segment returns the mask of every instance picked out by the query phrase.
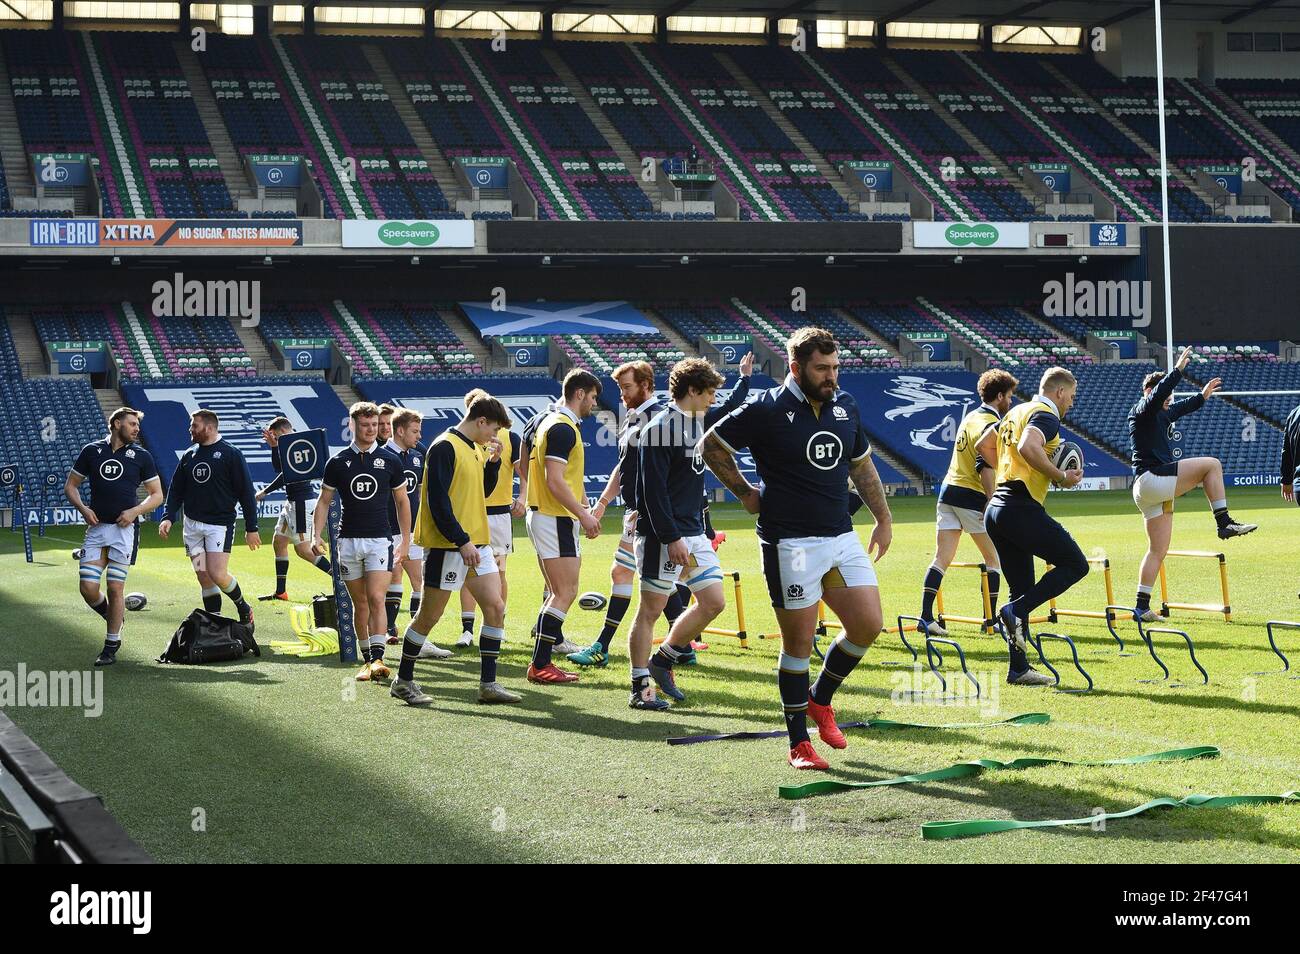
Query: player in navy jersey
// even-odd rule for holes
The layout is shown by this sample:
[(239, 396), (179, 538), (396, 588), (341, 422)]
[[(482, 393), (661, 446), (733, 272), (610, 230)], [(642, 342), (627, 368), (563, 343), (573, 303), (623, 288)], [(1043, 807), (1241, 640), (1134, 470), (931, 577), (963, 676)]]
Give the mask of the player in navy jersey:
[[(328, 512), (336, 493), (343, 509), (337, 550), (333, 555), (353, 602), (355, 626), (365, 663), (355, 678), (359, 681), (388, 678), (392, 673), (384, 664), (386, 629), (385, 596), (395, 567), (401, 565), (411, 544), (411, 510), (406, 491), (406, 481), (399, 458), (379, 445), (379, 407), (365, 401), (354, 404), (349, 412), (355, 439), (327, 463), (314, 521), (314, 546), (321, 548)], [(390, 530), (388, 510), (390, 498), (396, 507), (399, 535), (395, 543)]]
[(276, 477), (255, 495), (258, 504), (269, 495), (283, 488), (287, 494), (273, 534), (273, 549), (275, 557), (276, 585), (274, 593), (259, 599), (264, 600), (288, 600), (286, 585), (290, 561), (288, 555), (291, 544), (297, 556), (328, 574), (332, 571), (329, 558), (313, 550), (311, 538), (311, 515), (316, 494), (311, 481), (286, 482), (279, 447), (280, 438), (293, 431), (293, 425), (285, 416), (275, 418), (263, 431), (263, 437), (271, 451), (272, 463), (277, 472)]
[[(839, 369), (838, 344), (825, 329), (806, 327), (793, 333), (787, 343), (788, 374), (784, 383), (722, 419), (705, 436), (700, 450), (705, 463), (751, 514), (755, 512), (764, 573), (783, 639), (777, 679), (790, 741), (789, 764), (800, 769), (828, 769), (809, 741), (805, 716), (812, 715), (822, 740), (836, 748), (847, 747), (831, 704), (834, 692), (855, 667), (880, 633), (883, 617), (871, 552), (882, 558), (892, 541), (892, 517), (855, 401), (837, 387)], [(809, 667), (819, 601), (825, 601), (844, 627), (826, 654), (821, 674), (809, 691)], [(848, 482), (851, 478), (876, 521), (865, 551), (849, 516)], [(739, 473), (734, 455), (748, 447), (763, 485), (762, 494)]]
[[(638, 443), (638, 476), (632, 504), (637, 512), (635, 552), (640, 583), (640, 602), (629, 642), (632, 688), (629, 705), (636, 709), (666, 710), (668, 703), (655, 697), (650, 678), (668, 695), (682, 701), (685, 694), (676, 686), (673, 668), (692, 649), (692, 641), (725, 607), (719, 558), (705, 531), (701, 502), (704, 494), (704, 465), (697, 448), (706, 430), (731, 409), (710, 409), (723, 378), (706, 359), (695, 358), (678, 361), (669, 374), (670, 403), (642, 429)], [(682, 581), (696, 600), (674, 623), (659, 650), (650, 658), (654, 623)]]
[(183, 542), (199, 582), (205, 611), (220, 612), (222, 592), (235, 604), (241, 622), (253, 627), (253, 611), (243, 595), (236, 578), (227, 571), (235, 529), (235, 506), (239, 504), (245, 523), (245, 538), (250, 551), (258, 549), (260, 542), (255, 492), (247, 464), (241, 452), (219, 435), (219, 417), (210, 410), (200, 409), (191, 416), (190, 435), (196, 446), (187, 451), (178, 465), (168, 491), (165, 519), (159, 524), (159, 538), (167, 539), (174, 522), (183, 510)]
[[(130, 566), (135, 562), (138, 545), (138, 518), (154, 510), (163, 500), (160, 477), (151, 454), (138, 444), (140, 412), (124, 406), (110, 414), (108, 437), (84, 446), (68, 475), (64, 491), (69, 502), (85, 519), (87, 527), (79, 568), (81, 598), (107, 622), (106, 642), (94, 665), (103, 666), (112, 664), (120, 647), (124, 612), (124, 586)], [(80, 487), (88, 480), (91, 493), (91, 506), (82, 501)], [(137, 504), (138, 487), (143, 483), (149, 496)], [(107, 593), (101, 592), (101, 580), (107, 568)]]
[[(635, 550), (637, 511), (633, 502), (639, 469), (638, 442), (641, 431), (665, 406), (654, 393), (654, 369), (647, 361), (632, 361), (615, 368), (611, 376), (619, 388), (621, 400), (626, 412), (618, 435), (619, 460), (592, 513), (601, 519), (609, 504), (621, 495), (625, 506), (620, 538), (610, 569), (611, 591), (602, 632), (590, 647), (568, 654), (568, 659), (578, 665), (604, 667), (608, 662), (610, 644), (630, 605), (636, 569)], [(728, 412), (743, 403), (747, 396), (754, 357), (750, 352), (740, 363), (740, 379), (725, 407)], [(670, 627), (685, 610), (691, 591), (683, 585), (669, 596), (663, 610)], [(693, 649), (689, 646), (681, 661), (686, 664), (693, 661)]]
[(1200, 409), (1223, 386), (1220, 378), (1214, 378), (1207, 382), (1199, 394), (1173, 403), (1172, 396), (1194, 351), (1190, 346), (1182, 352), (1170, 373), (1152, 372), (1143, 380), (1143, 396), (1131, 409), (1128, 420), (1132, 447), (1132, 464), (1135, 480), (1132, 490), (1134, 501), (1144, 518), (1149, 547), (1141, 563), (1134, 614), (1144, 622), (1156, 622), (1162, 618), (1150, 608), (1151, 591), (1168, 550), (1172, 535), (1174, 500), (1201, 485), (1209, 501), (1221, 540), (1244, 535), (1257, 529), (1256, 525), (1237, 522), (1228, 513), (1222, 464), (1214, 457), (1175, 458), (1170, 443), (1174, 422)]

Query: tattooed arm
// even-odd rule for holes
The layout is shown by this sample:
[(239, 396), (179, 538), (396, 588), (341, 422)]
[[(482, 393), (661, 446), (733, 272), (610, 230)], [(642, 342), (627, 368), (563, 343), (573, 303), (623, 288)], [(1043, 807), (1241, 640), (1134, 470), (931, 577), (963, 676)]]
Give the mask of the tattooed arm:
[(711, 429), (703, 438), (701, 444), (701, 455), (706, 465), (718, 479), (742, 504), (748, 513), (757, 513), (759, 509), (759, 493), (738, 470), (733, 453)]
[(860, 496), (870, 510), (875, 520), (875, 525), (868, 546), (868, 555), (876, 550), (875, 560), (879, 561), (888, 550), (892, 540), (892, 516), (883, 485), (869, 453), (850, 465), (849, 475)]

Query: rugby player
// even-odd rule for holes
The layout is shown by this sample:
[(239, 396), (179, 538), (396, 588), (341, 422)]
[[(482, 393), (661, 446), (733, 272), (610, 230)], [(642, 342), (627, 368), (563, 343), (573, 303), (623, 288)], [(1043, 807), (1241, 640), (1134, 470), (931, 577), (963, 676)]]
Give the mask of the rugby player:
[(600, 380), (588, 370), (575, 368), (566, 373), (562, 386), (562, 404), (551, 410), (535, 430), (529, 467), (527, 530), (542, 566), (548, 593), (538, 617), (536, 645), (527, 677), (530, 682), (559, 684), (579, 681), (576, 674), (559, 669), (552, 661), (553, 649), (564, 642), (563, 625), (568, 611), (577, 596), (580, 567), (579, 532), (594, 540), (600, 534), (600, 521), (587, 509), (585, 491), (585, 454), (579, 422), (594, 413), (601, 387)]
[[(1037, 396), (1010, 409), (999, 424), (997, 487), (986, 512), (986, 527), (997, 551), (1011, 600), (999, 610), (998, 617), (1009, 648), (1008, 683), (1016, 685), (1048, 685), (1054, 680), (1030, 667), (1025, 653), (1029, 617), (1038, 606), (1060, 595), (1087, 575), (1089, 563), (1069, 533), (1044, 509), (1049, 483), (1072, 488), (1082, 479), (1083, 469), (1062, 470), (1053, 464), (1052, 456), (1060, 442), (1060, 420), (1075, 402), (1077, 379), (1065, 368), (1051, 367), (1043, 374)], [(1053, 566), (1035, 583), (1033, 559), (1037, 555)]]
[[(405, 631), (398, 677), (389, 689), (392, 696), (411, 705), (428, 705), (433, 701), (414, 681), (414, 666), (427, 642), (427, 635), (440, 619), (453, 591), (470, 587), (485, 617), (479, 640), (480, 664), (479, 702), (489, 703), (517, 703), (522, 698), (497, 682), (497, 662), (504, 635), (505, 602), (501, 591), (499, 571), (492, 552), (486, 500), (488, 492), (497, 486), (504, 447), (499, 435), (510, 427), (510, 417), (500, 401), (479, 390), (461, 422), (439, 435), (428, 450), (420, 491), (425, 506), (418, 506), (419, 519), (415, 543), (425, 549), (424, 597), (418, 614)], [(401, 411), (394, 419), (395, 430), (401, 430)]]
[[(99, 667), (114, 664), (120, 645), (125, 612), (124, 593), (129, 567), (135, 563), (139, 537), (138, 518), (151, 512), (164, 501), (160, 478), (152, 455), (138, 443), (141, 412), (123, 406), (110, 414), (108, 437), (83, 446), (65, 481), (64, 493), (70, 504), (84, 517), (87, 526), (79, 564), (80, 594), (87, 605), (104, 619), (107, 627), (105, 644), (94, 664)], [(82, 501), (80, 486), (88, 480), (93, 507)], [(147, 499), (137, 503), (139, 485), (146, 486)], [(101, 590), (101, 581), (107, 568), (107, 594)]]
[(315, 494), (311, 481), (286, 482), (279, 446), (280, 438), (293, 431), (293, 425), (286, 417), (278, 416), (263, 431), (263, 437), (271, 452), (272, 463), (277, 472), (276, 477), (254, 496), (258, 504), (269, 495), (283, 488), (286, 496), (273, 533), (273, 549), (275, 557), (276, 587), (274, 593), (259, 599), (288, 601), (286, 586), (290, 561), (288, 555), (291, 543), (296, 554), (328, 575), (332, 572), (329, 558), (312, 550), (310, 520)]
[[(656, 699), (650, 678), (668, 695), (682, 701), (685, 694), (676, 686), (673, 668), (682, 654), (691, 652), (692, 641), (725, 607), (719, 558), (705, 533), (701, 502), (704, 492), (704, 464), (698, 446), (706, 430), (732, 409), (711, 411), (716, 389), (724, 383), (721, 375), (703, 357), (678, 361), (670, 371), (668, 384), (672, 402), (642, 429), (637, 451), (639, 464), (633, 504), (637, 513), (635, 553), (640, 585), (640, 600), (629, 642), (632, 692), (629, 705), (636, 709), (665, 710), (669, 703)], [(679, 581), (684, 581), (696, 600), (674, 623), (659, 650), (650, 658), (654, 624), (669, 598), (676, 595)]]
[(984, 521), (984, 510), (996, 487), (997, 447), (997, 425), (1011, 406), (1018, 381), (1005, 370), (989, 369), (978, 380), (977, 389), (983, 403), (965, 415), (958, 429), (949, 468), (940, 489), (936, 506), (936, 555), (924, 578), (921, 615), (929, 635), (948, 636), (946, 630), (934, 620), (933, 605), (946, 571), (955, 556), (963, 531), (969, 534), (979, 550), (987, 570), (990, 609), (996, 608), (1000, 586), (1000, 566), (996, 550), (988, 536)]
[[(399, 459), (378, 444), (379, 408), (371, 402), (355, 402), (349, 412), (355, 439), (327, 462), (320, 495), (314, 516), (314, 546), (321, 549), (329, 507), (337, 493), (343, 512), (335, 558), (353, 604), (355, 626), (363, 665), (355, 678), (359, 681), (388, 678), (391, 674), (384, 662), (386, 639), (385, 595), (395, 566), (401, 565), (411, 544), (410, 507), (406, 492), (406, 480)], [(391, 497), (395, 506), (400, 534), (396, 542), (389, 530), (388, 504)]]
[[(501, 445), (501, 462), (495, 486), (489, 489), (486, 501), (491, 549), (498, 572), (503, 603), (508, 599), (506, 570), (507, 559), (513, 551), (513, 518), (523, 517), (526, 512), (527, 486), (527, 458), (522, 452), (522, 438), (507, 427), (502, 427), (496, 436)], [(461, 619), (462, 631), (456, 645), (461, 648), (473, 646), (476, 601), (470, 587), (463, 587), (460, 592)], [(478, 399), (488, 394), (481, 389), (474, 389), (465, 395), (466, 410)], [(514, 493), (514, 478), (519, 477), (519, 493)]]
[[(892, 519), (884, 489), (871, 458), (871, 449), (852, 396), (838, 389), (839, 349), (834, 337), (825, 329), (806, 327), (793, 333), (786, 344), (789, 373), (782, 384), (720, 420), (704, 437), (701, 450), (704, 462), (750, 513), (758, 513), (757, 529), (764, 573), (783, 638), (777, 679), (790, 743), (788, 762), (797, 769), (828, 769), (808, 738), (806, 717), (812, 715), (823, 741), (835, 748), (847, 747), (831, 704), (834, 692), (860, 661), (881, 630), (883, 618), (875, 571), (868, 553), (883, 557), (892, 541)], [(823, 599), (844, 627), (827, 652), (820, 675), (809, 692), (810, 660), (819, 604)], [(876, 520), (866, 551), (850, 519), (848, 486), (850, 477)], [(748, 447), (763, 485), (762, 494), (739, 473), (734, 454)]]
[(1204, 406), (1205, 402), (1222, 388), (1222, 379), (1214, 378), (1207, 382), (1199, 394), (1173, 403), (1172, 396), (1194, 352), (1190, 346), (1181, 353), (1171, 373), (1153, 372), (1143, 380), (1143, 396), (1130, 410), (1128, 421), (1131, 440), (1132, 466), (1135, 479), (1132, 490), (1133, 500), (1144, 517), (1148, 548), (1140, 567), (1134, 616), (1145, 622), (1154, 622), (1163, 618), (1150, 608), (1152, 589), (1170, 545), (1175, 499), (1200, 485), (1209, 500), (1221, 540), (1244, 535), (1256, 530), (1258, 526), (1235, 521), (1228, 512), (1222, 465), (1216, 457), (1175, 458), (1169, 444), (1174, 422)]
[(204, 609), (213, 613), (220, 613), (222, 592), (235, 604), (240, 623), (254, 627), (253, 611), (243, 595), (237, 580), (228, 572), (229, 556), (234, 537), (235, 507), (238, 502), (244, 519), (246, 544), (252, 552), (259, 548), (258, 515), (253, 484), (245, 458), (239, 450), (220, 436), (218, 416), (210, 410), (201, 409), (191, 414), (190, 435), (196, 446), (187, 451), (177, 466), (168, 491), (165, 518), (159, 525), (159, 538), (167, 539), (175, 520), (183, 512), (183, 542), (200, 586)]

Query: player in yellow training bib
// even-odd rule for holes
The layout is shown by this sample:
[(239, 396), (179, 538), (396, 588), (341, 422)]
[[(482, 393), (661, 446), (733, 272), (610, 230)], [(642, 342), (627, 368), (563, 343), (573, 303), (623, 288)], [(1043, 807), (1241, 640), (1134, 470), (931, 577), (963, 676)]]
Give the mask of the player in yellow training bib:
[[(1048, 685), (1054, 680), (1030, 667), (1025, 652), (1029, 618), (1035, 608), (1064, 593), (1088, 573), (1089, 565), (1083, 553), (1064, 527), (1048, 515), (1044, 505), (1049, 483), (1072, 488), (1083, 478), (1082, 469), (1062, 471), (1052, 463), (1052, 454), (1060, 443), (1060, 422), (1074, 402), (1077, 388), (1076, 378), (1065, 368), (1053, 367), (1044, 372), (1037, 396), (1010, 409), (999, 425), (997, 487), (986, 512), (986, 529), (996, 549), (1008, 586), (1010, 601), (997, 613), (1010, 649), (1008, 683), (1018, 685)], [(1053, 568), (1035, 582), (1034, 556), (1042, 557)]]
[(425, 551), (422, 600), (418, 614), (406, 630), (397, 680), (392, 684), (391, 695), (412, 706), (429, 705), (433, 700), (414, 682), (414, 665), (418, 658), (429, 656), (427, 636), (441, 616), (453, 592), (468, 587), (483, 610), (484, 621), (480, 636), (480, 680), (478, 700), (485, 703), (516, 703), (522, 698), (497, 682), (497, 661), (504, 636), (505, 605), (500, 587), (498, 570), (490, 548), (486, 496), (498, 479), (503, 449), (497, 433), (510, 425), (510, 416), (500, 401), (481, 391), (460, 423), (444, 431), (432, 443), (425, 458), (415, 540)]
[(585, 487), (585, 453), (580, 427), (581, 420), (593, 414), (602, 383), (590, 371), (574, 368), (565, 377), (562, 387), (562, 401), (541, 421), (532, 437), (529, 465), (527, 531), (542, 566), (548, 592), (537, 621), (537, 637), (533, 659), (527, 674), (530, 682), (558, 684), (576, 682), (578, 677), (555, 666), (551, 659), (556, 646), (564, 643), (563, 624), (568, 611), (577, 596), (580, 567), (579, 532), (594, 540), (600, 533), (600, 523), (587, 506)]
[(947, 636), (946, 630), (933, 616), (933, 605), (944, 576), (956, 553), (962, 532), (968, 533), (976, 544), (987, 569), (990, 607), (996, 609), (1000, 582), (1000, 565), (997, 552), (986, 531), (984, 515), (985, 508), (996, 487), (997, 455), (997, 426), (1011, 407), (1018, 380), (1004, 370), (989, 369), (979, 377), (977, 389), (983, 403), (965, 415), (958, 430), (948, 471), (939, 492), (936, 508), (936, 546), (935, 557), (925, 576), (920, 617), (925, 621), (929, 635)]

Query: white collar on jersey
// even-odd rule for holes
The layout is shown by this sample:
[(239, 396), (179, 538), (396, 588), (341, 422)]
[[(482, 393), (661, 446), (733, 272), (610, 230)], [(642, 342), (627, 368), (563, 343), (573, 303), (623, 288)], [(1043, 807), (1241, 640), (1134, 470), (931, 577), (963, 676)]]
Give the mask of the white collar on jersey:
[(1034, 396), (1033, 400), (1048, 405), (1057, 416), (1061, 417), (1059, 409), (1053, 400), (1040, 393)]
[[(788, 390), (799, 400), (807, 403), (808, 400), (792, 374), (788, 373), (784, 380), (783, 386)], [(833, 394), (828, 403), (836, 403), (836, 395)]]
[(356, 453), (373, 453), (378, 447), (378, 443), (377, 441), (368, 447), (364, 448), (360, 447), (354, 439), (350, 446)]
[(385, 448), (399, 454), (404, 452), (402, 448), (398, 445), (394, 439), (390, 438), (384, 445)]
[(633, 409), (632, 413), (639, 416), (643, 416), (648, 407), (656, 402), (656, 396), (652, 393), (650, 397), (641, 405)]
[(568, 417), (576, 425), (580, 425), (580, 418), (566, 405), (562, 403), (558, 403), (554, 409), (556, 411)]
[(997, 417), (1001, 418), (996, 409), (990, 406), (986, 403), (982, 403), (979, 410), (985, 410)]

